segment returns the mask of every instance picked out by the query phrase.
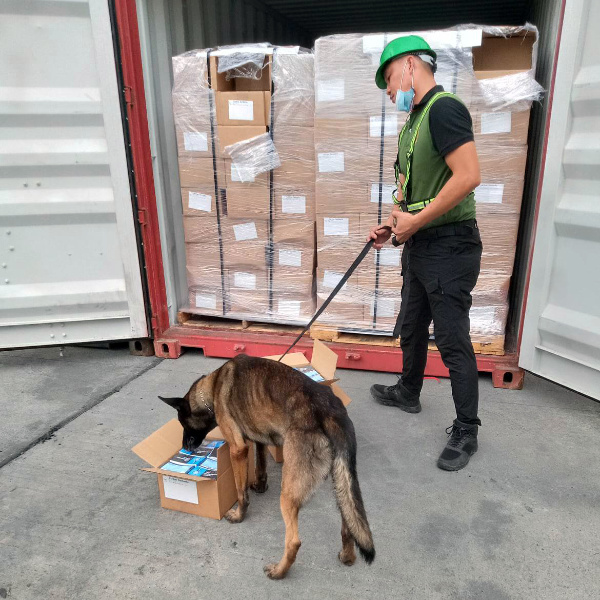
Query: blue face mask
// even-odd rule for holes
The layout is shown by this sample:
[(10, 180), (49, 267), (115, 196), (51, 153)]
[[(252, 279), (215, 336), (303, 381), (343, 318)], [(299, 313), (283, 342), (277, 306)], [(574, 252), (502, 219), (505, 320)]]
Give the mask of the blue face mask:
[(415, 92), (413, 87), (414, 81), (414, 73), (413, 75), (413, 79), (411, 82), (411, 88), (407, 91), (402, 91), (402, 83), (407, 63), (406, 62), (404, 66), (401, 80), (400, 87), (397, 92), (396, 97), (396, 107), (397, 111), (404, 112), (409, 112), (412, 108)]

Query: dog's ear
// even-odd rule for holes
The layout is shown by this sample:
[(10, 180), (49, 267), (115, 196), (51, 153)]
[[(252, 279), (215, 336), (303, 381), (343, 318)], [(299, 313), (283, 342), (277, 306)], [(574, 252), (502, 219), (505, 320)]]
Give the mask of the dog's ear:
[(175, 410), (180, 410), (184, 404), (185, 400), (184, 398), (166, 398), (159, 396), (158, 396), (160, 400), (161, 400), (173, 408), (177, 409)]

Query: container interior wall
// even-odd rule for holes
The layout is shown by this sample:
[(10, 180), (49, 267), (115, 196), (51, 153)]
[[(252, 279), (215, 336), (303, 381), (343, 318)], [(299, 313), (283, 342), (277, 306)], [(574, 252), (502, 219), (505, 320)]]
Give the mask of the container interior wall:
[[(279, 0), (136, 0), (138, 11), (151, 140), (169, 308), (171, 323), (176, 321), (177, 311), (187, 293), (181, 200), (171, 97), (172, 76), (171, 57), (187, 50), (239, 43), (268, 41), (274, 44), (288, 44), (312, 47), (316, 38), (325, 34), (351, 31), (362, 33), (392, 29), (397, 31), (435, 28), (467, 23), (502, 25), (521, 24), (528, 20), (540, 28), (537, 78), (545, 89), (549, 88), (561, 0), (512, 0), (503, 5), (503, 18), (498, 15), (498, 2), (486, 1), (461, 3), (460, 8), (443, 2), (427, 2), (428, 10), (424, 12), (422, 2), (408, 1), (402, 4), (403, 13), (413, 15), (410, 21), (399, 17), (392, 22), (389, 17), (397, 13), (397, 4), (390, 1), (346, 3)], [(533, 108), (529, 141), (530, 153), (520, 228), (520, 241), (511, 291), (512, 310), (509, 326), (514, 346), (527, 271), (531, 234), (547, 107), (547, 98)], [(510, 335), (506, 343), (511, 346)]]

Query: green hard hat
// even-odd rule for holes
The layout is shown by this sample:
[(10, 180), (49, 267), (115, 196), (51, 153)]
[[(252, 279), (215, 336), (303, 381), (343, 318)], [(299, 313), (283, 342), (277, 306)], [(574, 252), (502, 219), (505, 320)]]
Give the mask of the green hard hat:
[(397, 38), (393, 40), (385, 46), (380, 58), (380, 65), (376, 73), (375, 80), (377, 86), (381, 89), (386, 89), (387, 85), (384, 77), (385, 69), (390, 62), (395, 59), (405, 55), (416, 54), (426, 54), (432, 57), (435, 61), (437, 56), (426, 41), (422, 37), (414, 35), (410, 35)]

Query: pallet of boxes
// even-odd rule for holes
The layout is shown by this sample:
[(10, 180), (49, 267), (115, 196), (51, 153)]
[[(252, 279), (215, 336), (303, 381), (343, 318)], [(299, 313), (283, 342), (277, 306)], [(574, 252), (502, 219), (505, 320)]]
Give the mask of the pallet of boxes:
[[(178, 147), (188, 285), (188, 304), (181, 309), (186, 313), (267, 322), (299, 324), (309, 319), (315, 307), (314, 286), (315, 251), (313, 123), (314, 103), (313, 80), (313, 54), (294, 49), (258, 45), (189, 52), (173, 58), (174, 86), (172, 95)], [(274, 142), (280, 165), (276, 169), (260, 171), (261, 156), (246, 152), (258, 172), (237, 159), (235, 150), (259, 136)]]
[[(476, 142), (481, 162), (482, 184), (476, 191), (477, 211), (484, 247), (481, 276), (474, 292), (471, 330), (476, 347), (502, 354), (508, 307), (508, 289), (514, 260), (527, 150), (527, 132), (531, 99), (540, 92), (533, 78), (534, 50), (538, 32), (533, 28), (495, 28), (489, 32), (476, 28), (458, 28), (420, 33), (438, 53), (437, 81), (448, 91), (456, 93), (472, 112)], [(325, 300), (363, 246), (369, 227), (387, 219), (391, 210), (395, 188), (393, 164), (397, 154), (398, 135), (407, 117), (406, 113), (399, 113), (384, 92), (375, 87), (374, 78), (382, 49), (391, 40), (403, 34), (337, 35), (317, 39), (315, 46), (315, 125), (317, 240), (317, 300), (319, 304)], [(402, 281), (400, 273), (401, 249), (389, 244), (381, 250), (370, 253), (313, 328), (312, 335), (318, 339), (389, 344), (398, 343), (372, 334), (391, 336), (399, 310)], [(491, 102), (496, 87), (501, 94), (501, 101)], [(518, 78), (508, 88), (505, 77)], [(364, 335), (346, 336), (345, 332)]]

